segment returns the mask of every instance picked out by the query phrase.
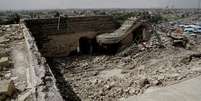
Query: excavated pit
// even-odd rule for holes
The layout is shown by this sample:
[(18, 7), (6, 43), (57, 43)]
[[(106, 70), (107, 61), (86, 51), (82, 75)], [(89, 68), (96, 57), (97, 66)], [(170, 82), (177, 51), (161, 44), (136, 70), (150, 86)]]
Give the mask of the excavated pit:
[[(188, 57), (190, 57), (194, 54), (199, 54), (201, 49), (200, 45), (201, 42), (197, 42), (192, 45), (191, 50), (171, 45), (171, 39), (161, 32), (160, 35), (165, 48), (157, 48), (157, 40), (156, 36), (152, 35), (148, 38), (143, 38), (142, 33), (144, 33), (144, 26), (141, 26), (132, 32), (132, 40), (128, 42), (122, 42), (129, 47), (117, 54), (115, 54), (122, 43), (114, 44), (104, 47), (99, 45), (96, 41), (95, 36), (100, 34), (113, 32), (115, 28), (110, 17), (104, 17), (78, 17), (63, 19), (61, 24), (57, 23), (58, 19), (41, 19), (24, 21), (35, 39), (40, 51), (47, 61), (57, 81), (56, 84), (64, 100), (69, 101), (105, 101), (124, 100), (124, 98), (135, 95), (143, 94), (145, 90), (151, 87), (161, 87), (174, 84), (185, 80), (199, 76), (201, 73), (200, 65), (201, 61), (199, 58), (193, 58), (188, 63)], [(198, 39), (192, 39), (193, 42)], [(110, 55), (106, 55), (105, 53), (110, 53)], [(142, 44), (142, 42), (146, 42), (146, 44)]]
[[(123, 50), (122, 46), (125, 48), (132, 45), (133, 43), (137, 45), (138, 44), (148, 40), (143, 40), (143, 32), (146, 28), (146, 26), (140, 26), (131, 32), (131, 40), (129, 37), (125, 39), (122, 43), (102, 45), (98, 44), (96, 40), (96, 35), (103, 33), (109, 33), (115, 31), (115, 25), (112, 24), (110, 17), (74, 17), (70, 18), (61, 18), (61, 24), (57, 23), (58, 18), (51, 19), (25, 20), (26, 25), (33, 36), (39, 49), (42, 54), (46, 59), (57, 81), (56, 84), (59, 89), (62, 96), (65, 100), (75, 101), (84, 100), (115, 100), (126, 97), (133, 94), (138, 94), (143, 91), (139, 89), (131, 89), (131, 87), (125, 87), (123, 82), (130, 84), (134, 80), (123, 80), (128, 78), (126, 74), (129, 68), (133, 68), (132, 65), (125, 68), (122, 68), (125, 63), (122, 64), (119, 56), (115, 55), (119, 50)], [(108, 63), (113, 57), (116, 63), (111, 66)], [(116, 82), (118, 87), (111, 90), (110, 86), (116, 85)], [(74, 30), (73, 26), (77, 24), (79, 24)], [(137, 48), (135, 53), (139, 52)], [(86, 25), (82, 25), (85, 21)], [(110, 82), (115, 83), (110, 85)], [(128, 91), (121, 91), (124, 89)], [(95, 29), (92, 25), (96, 26)], [(85, 29), (81, 27), (87, 27)], [(109, 90), (104, 93), (105, 90)], [(101, 25), (104, 24), (104, 27)], [(101, 22), (97, 21), (100, 20)], [(78, 85), (75, 84), (78, 83)]]
[[(77, 76), (85, 74), (83, 70), (79, 70), (82, 69), (78, 67), (78, 71), (76, 71), (76, 65), (69, 68), (66, 67), (71, 66), (70, 62), (77, 61), (76, 59), (84, 58), (83, 59), (91, 58), (92, 59), (97, 56), (100, 57), (104, 56), (108, 57), (112, 56), (117, 53), (118, 49), (121, 48), (120, 43), (116, 44), (107, 45), (107, 47), (101, 46), (97, 43), (96, 39), (96, 35), (103, 33), (109, 33), (115, 30), (115, 25), (110, 21), (114, 21), (109, 17), (102, 16), (104, 17), (84, 17), (60, 18), (60, 25), (57, 21), (57, 18), (51, 19), (40, 19), (26, 20), (25, 23), (35, 40), (39, 50), (46, 59), (57, 81), (56, 84), (64, 100), (69, 101), (90, 100), (91, 98), (87, 96), (79, 95), (84, 92), (79, 93), (75, 88), (73, 84), (76, 83), (70, 79), (74, 78), (65, 76), (73, 72), (77, 74)], [(87, 76), (96, 77), (96, 73), (100, 73), (100, 77), (108, 79), (114, 76), (120, 77), (120, 78), (125, 76), (121, 73), (123, 69), (113, 69), (111, 70), (106, 68), (100, 67), (96, 67), (93, 69), (86, 69)], [(142, 32), (142, 27), (139, 27), (137, 30), (132, 32), (133, 36), (133, 40), (138, 42), (142, 41), (142, 36), (140, 36)], [(73, 30), (72, 26), (81, 23)], [(140, 35), (138, 36), (134, 37), (134, 33), (135, 34)], [(71, 37), (68, 39), (62, 39), (66, 37)], [(86, 22), (86, 25), (82, 25), (82, 24)], [(101, 98), (93, 98), (99, 100)], [(87, 27), (85, 29), (81, 27)], [(93, 93), (90, 90), (89, 93)], [(97, 27), (93, 27), (93, 25)], [(66, 50), (66, 52), (62, 50)], [(83, 91), (86, 92), (88, 91)]]
[(69, 101), (77, 101), (82, 100), (77, 95), (77, 94), (72, 87), (71, 82), (66, 79), (64, 75), (63, 68), (66, 68), (62, 66), (60, 66), (60, 62), (57, 61), (56, 57), (61, 57), (65, 59), (65, 57), (73, 56), (77, 56), (90, 55), (106, 53), (108, 49), (101, 48), (96, 41), (96, 35), (101, 34), (99, 33), (111, 32), (115, 30), (115, 26), (112, 21), (111, 17), (103, 16), (97, 16), (99, 17), (93, 16), (95, 17), (78, 17), (64, 18), (60, 18), (60, 22), (58, 24), (58, 18), (48, 19), (38, 19), (26, 20), (24, 21), (31, 34), (34, 38), (39, 49), (39, 50), (46, 59), (57, 81), (56, 84), (64, 100)]

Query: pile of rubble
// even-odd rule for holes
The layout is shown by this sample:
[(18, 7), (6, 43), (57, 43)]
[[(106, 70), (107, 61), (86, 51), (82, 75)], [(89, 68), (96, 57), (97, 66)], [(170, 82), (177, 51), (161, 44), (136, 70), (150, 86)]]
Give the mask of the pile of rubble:
[(19, 29), (19, 25), (4, 25), (0, 26), (0, 101), (5, 101), (3, 100), (10, 99), (16, 97), (17, 92), (17, 88), (16, 90), (13, 80), (14, 78), (10, 75), (12, 75), (11, 72), (13, 68), (13, 65), (11, 57), (11, 52), (12, 44), (15, 43), (15, 42), (23, 39), (23, 35), (19, 34), (21, 33)]
[[(141, 94), (149, 87), (161, 87), (177, 83), (182, 81), (188, 79), (201, 75), (201, 70), (200, 65), (201, 61), (200, 57), (201, 47), (200, 48), (201, 42), (196, 41), (201, 37), (199, 36), (193, 39), (191, 38), (186, 38), (189, 40), (188, 43), (191, 48), (181, 47), (175, 46), (175, 39), (171, 37), (166, 33), (161, 32), (157, 31), (158, 34), (164, 47), (162, 48), (157, 46), (160, 44), (154, 34), (148, 43), (144, 44), (148, 47), (142, 47), (145, 45), (138, 45), (134, 44), (129, 47), (122, 52), (112, 56), (74, 56), (66, 58), (58, 58), (54, 59), (54, 63), (58, 65), (53, 68), (59, 68), (61, 72), (66, 80), (71, 85), (74, 92), (83, 100), (95, 100), (99, 101), (108, 100), (114, 100), (123, 99), (129, 96)], [(180, 36), (184, 38), (186, 36)]]

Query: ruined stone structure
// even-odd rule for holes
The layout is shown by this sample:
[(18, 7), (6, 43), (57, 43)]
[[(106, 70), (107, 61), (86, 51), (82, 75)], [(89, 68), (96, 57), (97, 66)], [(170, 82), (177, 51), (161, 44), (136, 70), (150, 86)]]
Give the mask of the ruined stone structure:
[(39, 49), (45, 57), (54, 57), (65, 56), (69, 55), (72, 51), (80, 50), (80, 41), (84, 41), (86, 42), (81, 42), (84, 43), (88, 43), (85, 41), (89, 41), (95, 39), (96, 35), (100, 34), (101, 33), (107, 33), (111, 32), (115, 30), (115, 25), (114, 25), (112, 17), (108, 16), (93, 16), (89, 17), (74, 17), (62, 18), (42, 19), (37, 19), (25, 20), (26, 25), (35, 38)]
[(149, 32), (147, 32), (150, 26), (150, 25), (147, 24), (148, 21), (141, 18), (130, 18), (124, 22), (120, 28), (115, 31), (111, 33), (102, 34), (97, 36), (97, 42), (102, 45), (111, 45), (109, 46), (116, 44), (120, 45), (118, 46), (123, 48), (130, 44), (134, 41), (135, 42), (145, 41), (149, 40), (151, 33)]
[(0, 101), (54, 101), (63, 101), (63, 99), (59, 92), (59, 90), (56, 85), (56, 80), (46, 61), (46, 60), (41, 54), (39, 51), (33, 36), (29, 33), (29, 31), (25, 25), (23, 24), (15, 24), (11, 25), (1, 25), (0, 28), (0, 35), (1, 33), (0, 40), (1, 38), (0, 45), (1, 43), (0, 52), (0, 75), (1, 73), (0, 80)]
[(27, 60), (29, 64), (27, 68), (27, 70), (26, 75), (28, 88), (30, 88), (30, 90), (26, 93), (23, 96), (19, 97), (19, 101), (29, 100), (36, 101), (63, 101), (63, 99), (60, 94), (56, 86), (56, 80), (54, 76), (47, 63), (45, 58), (41, 56), (41, 54), (38, 50), (38, 48), (34, 39), (31, 35), (28, 30), (24, 24), (23, 24), (19, 26), (21, 26), (26, 45), (26, 49), (28, 53), (26, 54)]
[[(157, 34), (156, 30), (151, 30), (151, 27), (147, 20), (136, 18), (128, 19), (120, 28), (116, 30), (111, 17), (105, 16), (94, 16), (92, 17), (73, 17), (65, 18), (37, 19), (25, 20), (25, 23), (10, 25), (1, 25), (0, 28), (0, 66), (0, 101), (73, 101), (90, 100), (94, 101), (111, 100), (120, 100), (129, 101), (142, 99), (143, 100), (171, 98), (176, 101), (181, 99), (182, 100), (196, 101), (200, 99), (200, 91), (194, 92), (200, 84), (200, 77), (194, 79), (186, 82), (184, 81), (201, 75), (200, 62), (201, 55), (200, 52), (201, 49), (200, 34), (193, 38), (184, 34), (181, 36), (174, 36), (172, 32), (169, 37), (164, 31)], [(102, 55), (88, 56), (62, 57), (59, 56), (65, 56), (76, 50), (81, 51), (91, 50), (91, 45), (93, 49), (93, 44), (103, 47), (120, 45), (118, 48), (125, 47), (134, 42), (138, 44), (133, 44), (125, 50), (123, 54), (110, 56)], [(154, 44), (156, 39), (167, 48), (158, 48)], [(166, 88), (158, 89), (153, 91), (153, 88), (170, 85)], [(177, 47), (184, 43), (189, 47)], [(143, 46), (145, 40), (150, 47)], [(154, 34), (150, 39), (151, 32), (156, 33), (154, 38)], [(144, 92), (147, 88), (152, 88), (145, 93)], [(179, 82), (184, 82), (179, 84), (171, 85)], [(144, 93), (145, 95), (139, 96), (135, 96)], [(128, 97), (134, 95), (134, 97)]]
[[(33, 96), (31, 99), (51, 101), (57, 101), (55, 100), (61, 101), (63, 100), (60, 94), (56, 85), (56, 81), (54, 76), (51, 71), (48, 64), (46, 63), (46, 59), (41, 56), (48, 57), (58, 57), (70, 55), (69, 54), (74, 51), (91, 51), (91, 47), (87, 46), (95, 44), (100, 45), (96, 42), (111, 42), (107, 38), (103, 37), (102, 39), (107, 41), (100, 41), (98, 38), (99, 34), (103, 34), (103, 36), (108, 36), (112, 38), (111, 40), (117, 40), (110, 44), (113, 45), (119, 42), (125, 46), (133, 42), (135, 34), (135, 30), (138, 34), (135, 35), (141, 35), (142, 33), (141, 27), (144, 27), (143, 21), (133, 20), (132, 19), (130, 23), (126, 21), (120, 28), (116, 30), (112, 17), (108, 16), (92, 16), (90, 17), (74, 17), (62, 18), (40, 19), (33, 19), (24, 21), (25, 25), (22, 23), (24, 37), (27, 45), (28, 52), (28, 58), (30, 66), (28, 73), (30, 76), (28, 81), (29, 85), (32, 89), (29, 96)], [(117, 38), (111, 37), (113, 32), (118, 33)], [(47, 88), (49, 90), (46, 92), (42, 91)], [(136, 30), (140, 28), (140, 31)], [(64, 98), (69, 99), (68, 97)], [(36, 95), (39, 94), (40, 96)], [(64, 95), (69, 96), (71, 95)], [(44, 83), (44, 85), (41, 84)]]

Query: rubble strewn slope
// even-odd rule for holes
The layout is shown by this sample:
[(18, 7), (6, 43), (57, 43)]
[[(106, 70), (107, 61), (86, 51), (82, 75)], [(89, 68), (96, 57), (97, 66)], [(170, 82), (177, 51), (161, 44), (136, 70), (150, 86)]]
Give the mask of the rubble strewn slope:
[(63, 101), (63, 100), (58, 91), (56, 87), (55, 82), (56, 81), (49, 68), (48, 64), (46, 64), (46, 61), (40, 54), (31, 35), (24, 24), (16, 24), (12, 25), (0, 25), (0, 80), (0, 101), (47, 101), (45, 100), (51, 101), (60, 100), (58, 101)]
[(84, 55), (80, 56), (75, 56), (64, 58), (57, 58), (53, 59), (53, 63), (57, 65), (53, 68), (58, 68), (63, 75), (67, 82), (69, 82), (72, 88), (77, 95), (84, 101), (88, 100), (105, 101), (116, 100), (125, 98), (132, 95), (138, 95), (143, 93), (147, 88), (152, 87), (162, 87), (173, 84), (195, 77), (199, 76), (201, 74), (201, 70), (200, 66), (201, 62), (200, 55), (201, 44), (197, 41), (200, 37), (198, 34), (198, 37), (193, 39), (189, 37), (190, 43), (190, 48), (177, 47), (173, 46), (172, 47), (174, 40), (169, 37), (164, 33), (160, 32), (160, 36), (163, 44), (166, 47), (162, 48), (157, 47), (157, 41), (153, 36), (151, 40), (147, 44), (148, 47), (144, 48), (140, 45), (134, 45), (122, 52), (113, 56), (106, 56), (104, 55), (96, 56), (97, 55), (91, 56)]
[[(16, 98), (18, 93), (19, 93), (17, 89), (24, 89), (22, 88), (26, 86), (25, 80), (26, 82), (26, 78), (21, 78), (17, 77), (20, 75), (15, 74), (16, 69), (14, 65), (14, 62), (16, 61), (11, 61), (14, 59), (12, 59), (14, 54), (12, 54), (12, 51), (17, 49), (13, 49), (16, 45), (17, 44), (21, 45), (23, 48), (23, 43), (24, 39), (22, 34), (22, 30), (20, 30), (20, 26), (16, 24), (12, 24), (14, 25), (1, 25), (0, 28), (0, 100), (2, 101), (10, 99), (14, 99)], [(20, 71), (22, 75), (24, 76), (23, 73), (23, 71)]]

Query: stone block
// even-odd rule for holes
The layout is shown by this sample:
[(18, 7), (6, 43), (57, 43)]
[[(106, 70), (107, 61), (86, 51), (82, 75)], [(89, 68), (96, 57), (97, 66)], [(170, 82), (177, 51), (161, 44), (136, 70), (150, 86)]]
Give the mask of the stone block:
[(1, 44), (7, 44), (10, 40), (11, 39), (6, 39), (2, 38), (0, 41)]
[(8, 52), (6, 52), (6, 50), (3, 52), (0, 51), (0, 57), (4, 57), (8, 56)]
[(9, 60), (9, 58), (7, 57), (1, 57), (0, 60), (0, 70), (3, 70), (10, 65)]
[(7, 96), (8, 97), (13, 97), (13, 94), (14, 96), (17, 92), (17, 89), (16, 89), (13, 81), (11, 80), (1, 80), (0, 83), (0, 101), (5, 100)]

